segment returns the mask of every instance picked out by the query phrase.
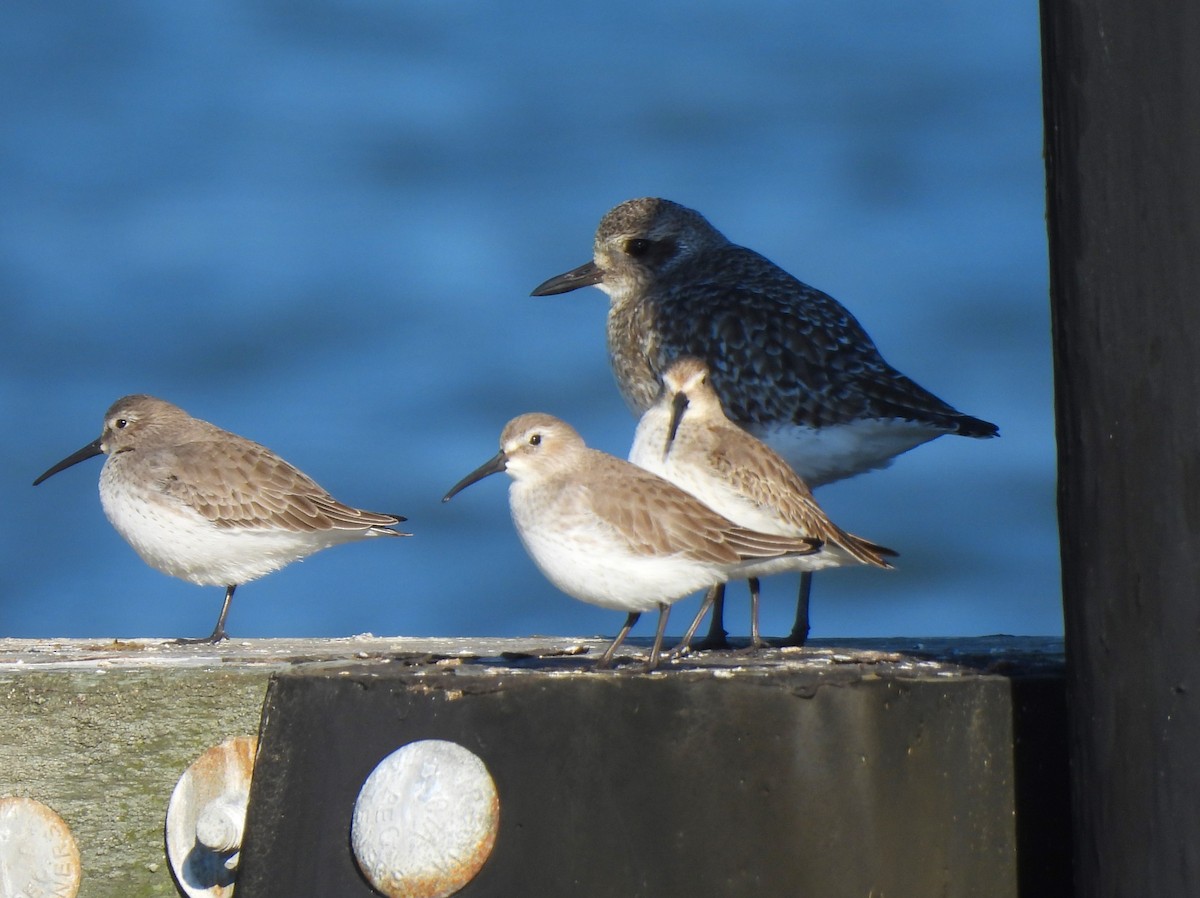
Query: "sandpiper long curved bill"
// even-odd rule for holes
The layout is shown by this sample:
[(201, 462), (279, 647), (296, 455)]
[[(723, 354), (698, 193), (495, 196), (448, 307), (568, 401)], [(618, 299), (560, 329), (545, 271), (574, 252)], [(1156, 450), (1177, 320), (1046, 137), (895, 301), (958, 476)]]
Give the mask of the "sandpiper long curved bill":
[(146, 395), (130, 395), (115, 402), (106, 413), (101, 436), (50, 468), (34, 481), (35, 486), (67, 468), (101, 454), (108, 455), (100, 476), (100, 496), (106, 518), (147, 564), (160, 571), (198, 585), (225, 586), (225, 598), (216, 624), (210, 636), (176, 641), (214, 643), (227, 638), (225, 625), (236, 586), (254, 580), (325, 548), (342, 543), (382, 536), (410, 536), (390, 527), (406, 519), (402, 516), (365, 511), (339, 502), (313, 480), (266, 447), (193, 417), (169, 402)]

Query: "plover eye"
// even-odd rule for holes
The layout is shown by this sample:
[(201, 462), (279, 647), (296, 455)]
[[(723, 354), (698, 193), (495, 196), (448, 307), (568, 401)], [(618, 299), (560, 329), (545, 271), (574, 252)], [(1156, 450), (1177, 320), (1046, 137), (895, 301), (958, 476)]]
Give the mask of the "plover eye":
[(646, 254), (652, 245), (650, 240), (639, 238), (628, 240), (625, 245), (625, 252), (630, 256), (637, 258)]
[(529, 438), (529, 445), (536, 446), (540, 445), (542, 438), (540, 434), (534, 432)]

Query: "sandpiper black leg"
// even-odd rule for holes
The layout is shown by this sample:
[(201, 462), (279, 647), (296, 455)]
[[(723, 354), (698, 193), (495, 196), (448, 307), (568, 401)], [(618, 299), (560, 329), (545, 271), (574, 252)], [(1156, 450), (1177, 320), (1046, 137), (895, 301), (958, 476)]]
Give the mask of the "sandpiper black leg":
[(748, 579), (751, 601), (751, 641), (750, 650), (756, 650), (760, 649), (767, 643), (760, 637), (759, 616), (760, 582), (757, 577)]
[(660, 658), (661, 648), (666, 626), (670, 611), (670, 605), (666, 603), (658, 602), (659, 614), (659, 618), (654, 642), (649, 660), (645, 669), (648, 672), (655, 670), (658, 666)]
[(229, 638), (225, 628), (225, 624), (233, 595), (236, 589), (236, 585), (229, 585), (227, 589), (220, 615), (212, 633), (208, 637), (190, 638), (180, 638), (173, 640), (177, 644), (215, 644)]
[(806, 571), (801, 573), (795, 621), (791, 632), (788, 637), (781, 642), (782, 645), (799, 646), (805, 645), (810, 630), (809, 619), (809, 607), (813, 573)]
[(730, 648), (730, 644), (727, 638), (727, 633), (723, 625), (723, 614), (725, 595), (725, 584), (717, 584), (710, 593), (712, 597), (712, 614), (709, 630), (705, 638), (694, 647), (698, 650), (717, 650)]
[(610, 666), (616, 650), (621, 644), (640, 617), (640, 612), (630, 612), (622, 628), (614, 640), (595, 665), (595, 669), (603, 669)]
[(690, 643), (703, 617), (714, 603), (716, 598), (724, 589), (724, 584), (715, 584), (707, 593), (697, 613), (680, 642), (669, 654), (672, 659), (681, 657), (690, 651)]

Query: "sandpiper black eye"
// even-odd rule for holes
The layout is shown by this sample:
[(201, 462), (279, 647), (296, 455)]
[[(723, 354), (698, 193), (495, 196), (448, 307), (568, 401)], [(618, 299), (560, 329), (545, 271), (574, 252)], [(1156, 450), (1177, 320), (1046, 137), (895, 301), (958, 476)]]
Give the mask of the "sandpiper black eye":
[(635, 238), (627, 241), (625, 245), (625, 252), (630, 256), (637, 258), (645, 255), (649, 250), (651, 246), (651, 241), (640, 238)]
[(542, 438), (540, 434), (536, 433), (530, 436), (529, 441), (529, 445), (536, 446), (540, 445)]
[(114, 426), (118, 429), (123, 429), (127, 426), (128, 422), (127, 420), (122, 418), (123, 419), (117, 419)]

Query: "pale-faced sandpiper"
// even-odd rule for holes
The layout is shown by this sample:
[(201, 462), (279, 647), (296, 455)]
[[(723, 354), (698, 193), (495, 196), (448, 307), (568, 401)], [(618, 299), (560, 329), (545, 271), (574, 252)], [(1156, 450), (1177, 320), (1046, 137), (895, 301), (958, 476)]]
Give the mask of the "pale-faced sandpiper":
[(751, 564), (762, 560), (811, 554), (820, 547), (817, 539), (758, 533), (733, 524), (675, 485), (626, 461), (587, 447), (577, 431), (550, 414), (530, 413), (511, 420), (502, 431), (499, 452), (449, 490), (443, 501), (486, 476), (505, 470), (512, 479), (509, 492), (510, 511), (522, 543), (539, 569), (558, 589), (579, 600), (602, 607), (628, 612), (625, 624), (596, 666), (607, 667), (622, 641), (643, 612), (658, 609), (659, 621), (647, 669), (656, 668), (671, 604), (683, 597), (738, 575)]

